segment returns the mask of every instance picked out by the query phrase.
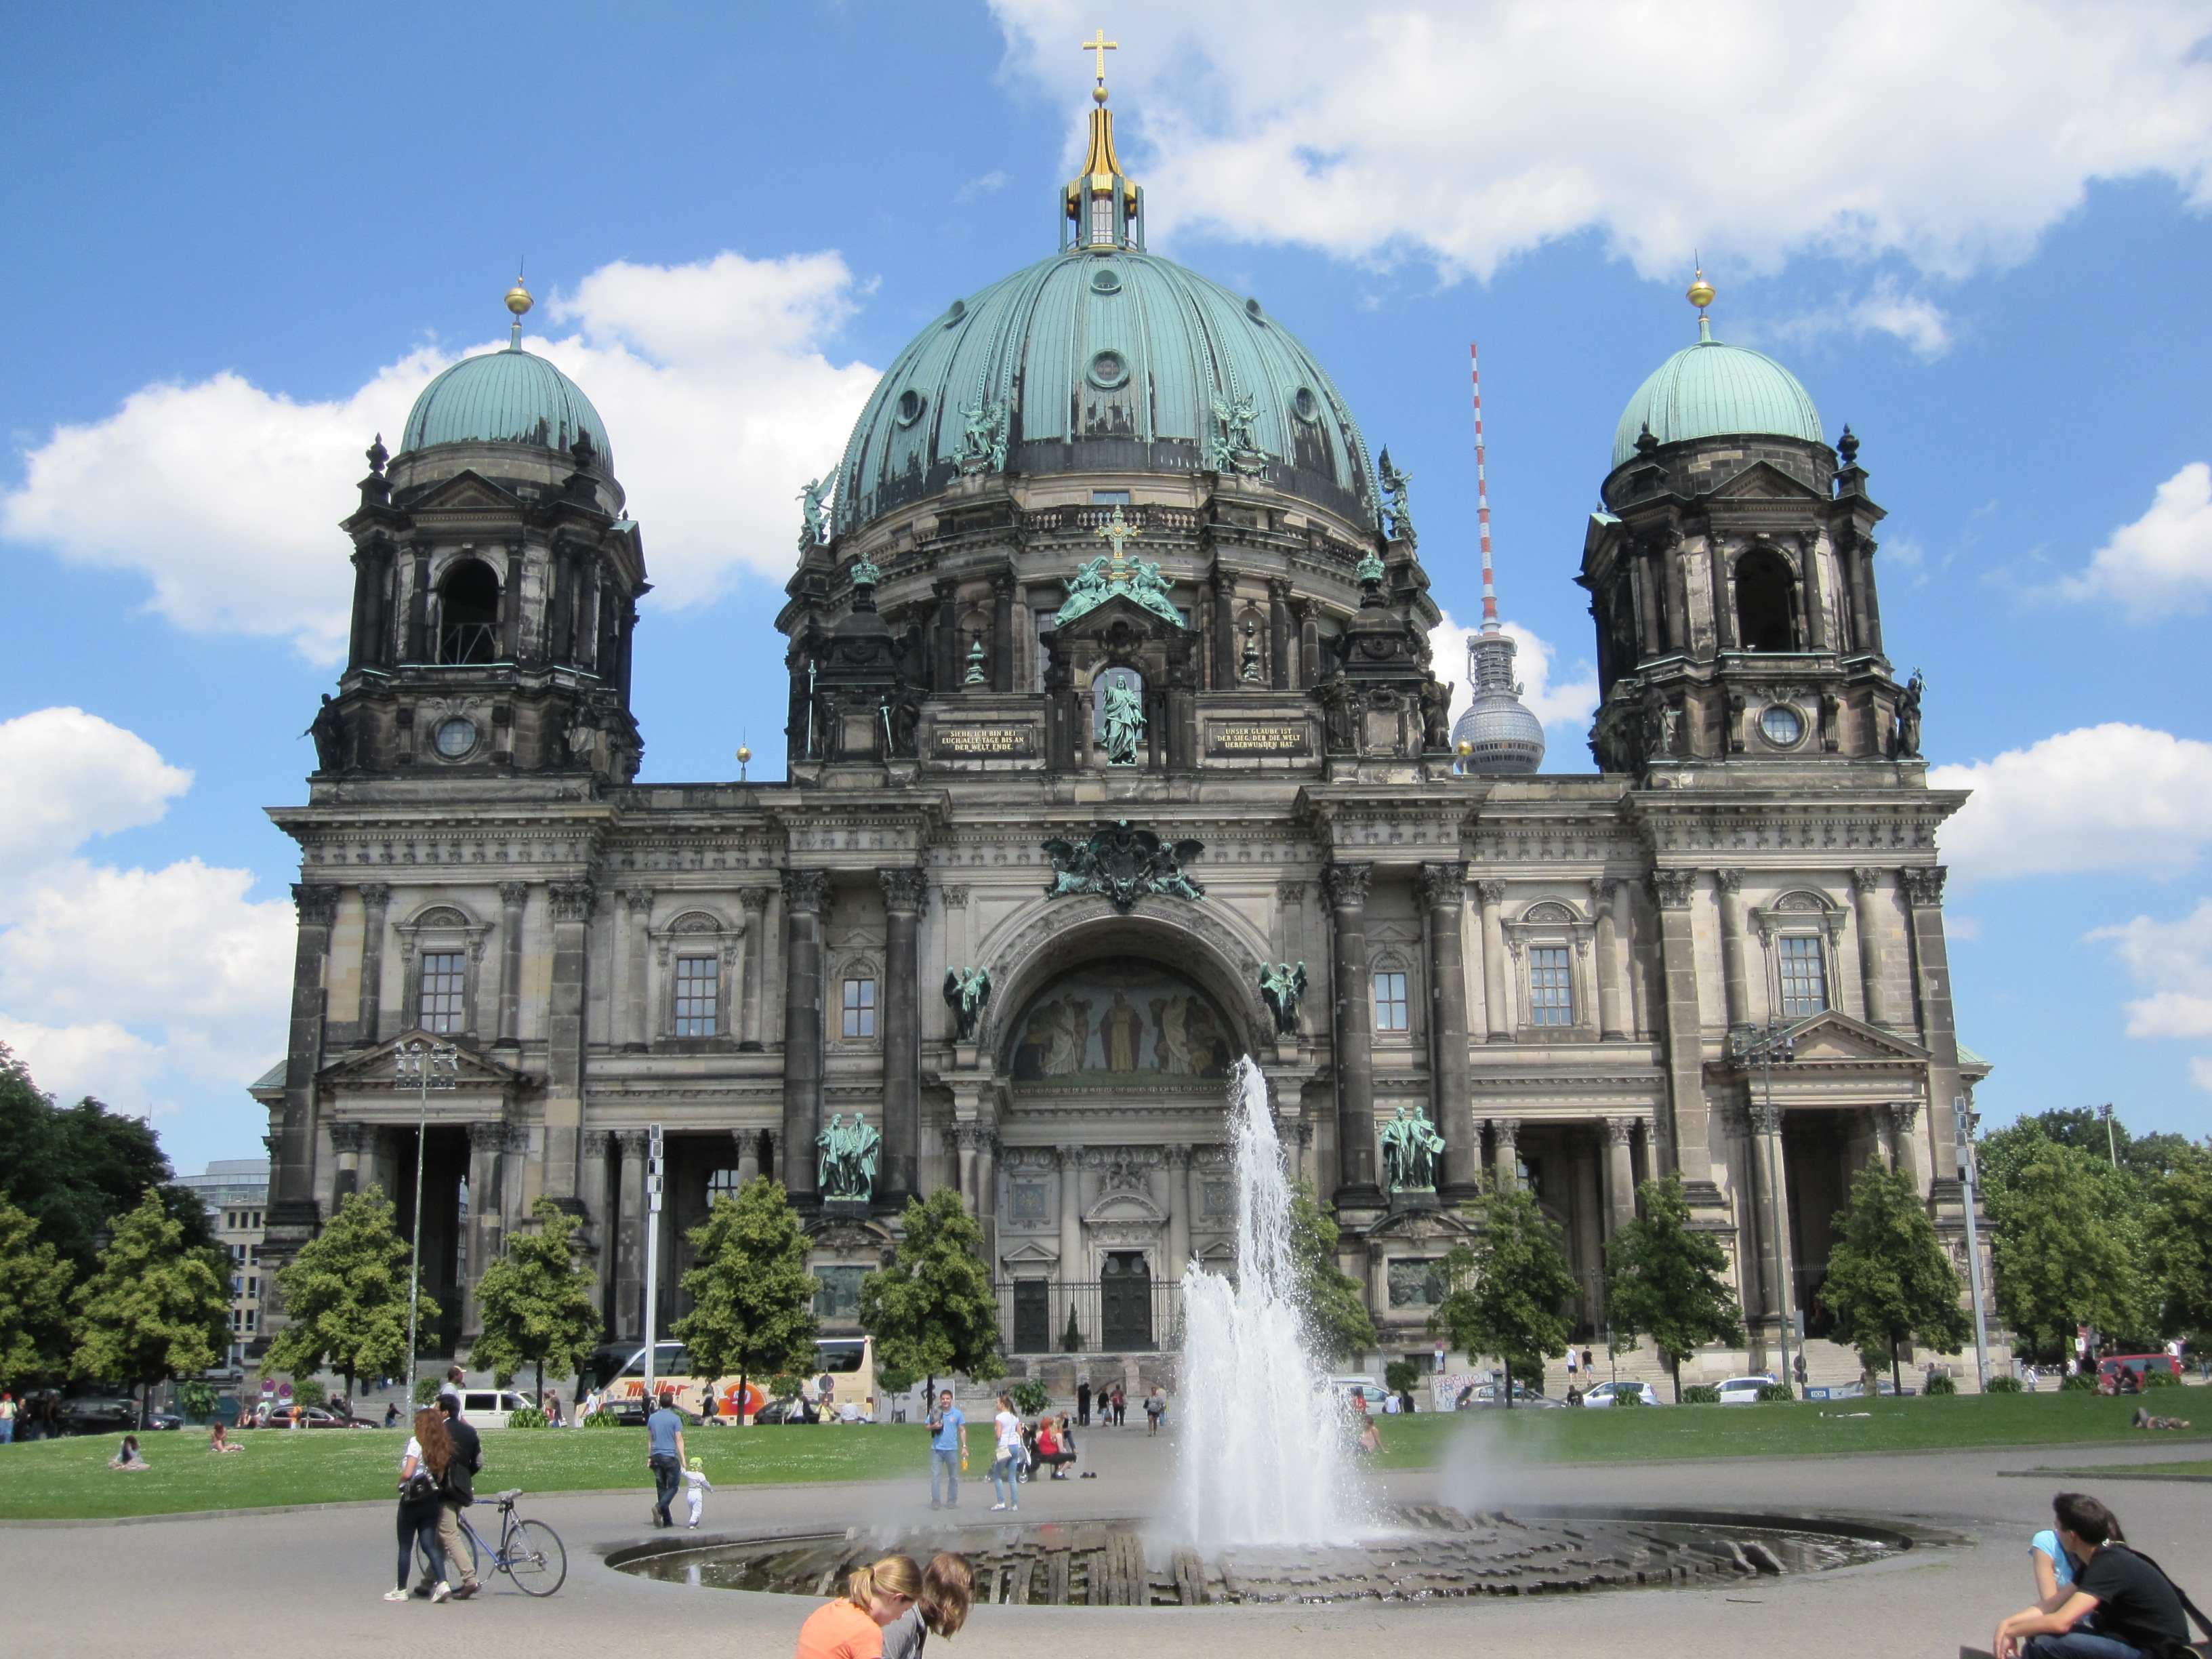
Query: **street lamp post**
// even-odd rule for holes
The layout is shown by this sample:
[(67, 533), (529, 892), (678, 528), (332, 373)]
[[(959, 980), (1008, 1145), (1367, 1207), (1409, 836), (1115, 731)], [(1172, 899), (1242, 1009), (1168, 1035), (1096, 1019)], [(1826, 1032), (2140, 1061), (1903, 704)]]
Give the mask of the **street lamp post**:
[(655, 1407), (657, 1343), (657, 1291), (659, 1218), (662, 1210), (664, 1141), (662, 1125), (655, 1123), (649, 1126), (645, 1178), (647, 1248), (646, 1276), (644, 1297), (645, 1347), (643, 1363), (644, 1404), (648, 1415)]
[(1989, 1384), (1988, 1341), (1983, 1278), (1978, 1241), (1977, 1203), (1978, 1185), (1972, 1134), (1974, 1118), (1963, 1095), (1954, 1099), (1954, 1121), (1956, 1127), (1959, 1169), (1964, 1199), (1966, 1243), (1969, 1269), (1970, 1290), (1973, 1308), (1978, 1369), (1981, 1389), (1986, 1394)]
[(394, 1086), (404, 1089), (412, 1085), (418, 1093), (418, 1129), (415, 1176), (410, 1283), (407, 1363), (409, 1407), (412, 1409), (418, 1348), (417, 1340), (425, 1143), (427, 1139), (427, 1099), (430, 1090), (451, 1091), (457, 1085), (458, 1048), (453, 1043), (427, 1042), (418, 1038), (399, 1044), (394, 1051)]
[(1770, 1243), (1774, 1263), (1784, 1383), (1790, 1386), (1792, 1377), (1790, 1340), (1794, 1322), (1794, 1291), (1785, 1263), (1786, 1254), (1782, 1224), (1784, 1174), (1778, 1120), (1771, 1102), (1772, 1067), (1778, 1060), (1786, 1064), (1794, 1060), (1795, 1023), (1771, 1023), (1761, 1031), (1743, 1030), (1736, 1033), (1732, 1044), (1737, 1060), (1758, 1060), (1762, 1070), (1762, 1110), (1759, 1115), (1759, 1133), (1768, 1139), (1770, 1194), (1766, 1218), (1774, 1235)]
[(2114, 1127), (2115, 1109), (2112, 1103), (2105, 1103), (2096, 1109), (2098, 1117), (2103, 1121), (2107, 1129), (2108, 1146), (2108, 1158), (2113, 1168), (2117, 1169), (2116, 1134)]

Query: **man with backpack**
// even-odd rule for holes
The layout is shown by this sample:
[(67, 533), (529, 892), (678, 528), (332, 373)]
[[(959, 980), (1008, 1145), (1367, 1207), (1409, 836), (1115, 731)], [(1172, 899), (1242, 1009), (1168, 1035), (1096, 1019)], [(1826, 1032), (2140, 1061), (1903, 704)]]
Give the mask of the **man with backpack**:
[[(440, 1548), (447, 1562), (449, 1577), (459, 1576), (451, 1593), (453, 1600), (466, 1600), (483, 1588), (475, 1575), (475, 1559), (461, 1531), (460, 1511), (473, 1503), (472, 1477), (482, 1469), (481, 1443), (478, 1433), (461, 1414), (461, 1401), (457, 1392), (441, 1392), (436, 1402), (444, 1417), (453, 1450), (440, 1479), (437, 1530)], [(415, 1590), (419, 1597), (431, 1594), (428, 1577)]]
[(2188, 1618), (2193, 1608), (2158, 1565), (2123, 1542), (2116, 1518), (2103, 1503), (2083, 1493), (2059, 1493), (2052, 1502), (2058, 1540), (2075, 1564), (2073, 1585), (2000, 1623), (1991, 1647), (1996, 1659), (2174, 1659), (2190, 1656)]

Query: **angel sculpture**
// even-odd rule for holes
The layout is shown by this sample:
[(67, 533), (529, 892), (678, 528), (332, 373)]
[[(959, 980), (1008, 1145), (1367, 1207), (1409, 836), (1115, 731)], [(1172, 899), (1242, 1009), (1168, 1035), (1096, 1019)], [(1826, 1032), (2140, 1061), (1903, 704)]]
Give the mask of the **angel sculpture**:
[(1258, 975), (1262, 998), (1273, 1015), (1278, 1036), (1295, 1035), (1299, 1030), (1301, 1001), (1309, 980), (1304, 963), (1273, 964), (1262, 963)]
[(948, 968), (943, 987), (944, 1000), (954, 1011), (960, 1042), (972, 1042), (983, 1009), (989, 998), (993, 986), (988, 968), (979, 966), (970, 969)]

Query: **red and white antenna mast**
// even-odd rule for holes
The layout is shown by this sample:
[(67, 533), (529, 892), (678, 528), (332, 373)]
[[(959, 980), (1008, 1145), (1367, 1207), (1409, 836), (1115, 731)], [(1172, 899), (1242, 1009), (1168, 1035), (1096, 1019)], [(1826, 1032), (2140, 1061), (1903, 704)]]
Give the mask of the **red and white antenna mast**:
[(1485, 441), (1477, 349), (1475, 343), (1470, 343), (1470, 367), (1474, 423), (1474, 452), (1477, 469), (1478, 510), (1482, 575), (1482, 634), (1498, 634), (1500, 630), (1494, 583), (1490, 510), (1487, 501)]

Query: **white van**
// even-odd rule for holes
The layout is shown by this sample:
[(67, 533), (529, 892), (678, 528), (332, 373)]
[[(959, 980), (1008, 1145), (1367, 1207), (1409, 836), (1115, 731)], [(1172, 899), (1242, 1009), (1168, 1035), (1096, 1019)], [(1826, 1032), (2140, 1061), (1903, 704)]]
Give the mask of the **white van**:
[(510, 1390), (464, 1389), (460, 1391), (461, 1415), (478, 1431), (505, 1428), (513, 1412), (530, 1407), (532, 1403), (521, 1394)]

